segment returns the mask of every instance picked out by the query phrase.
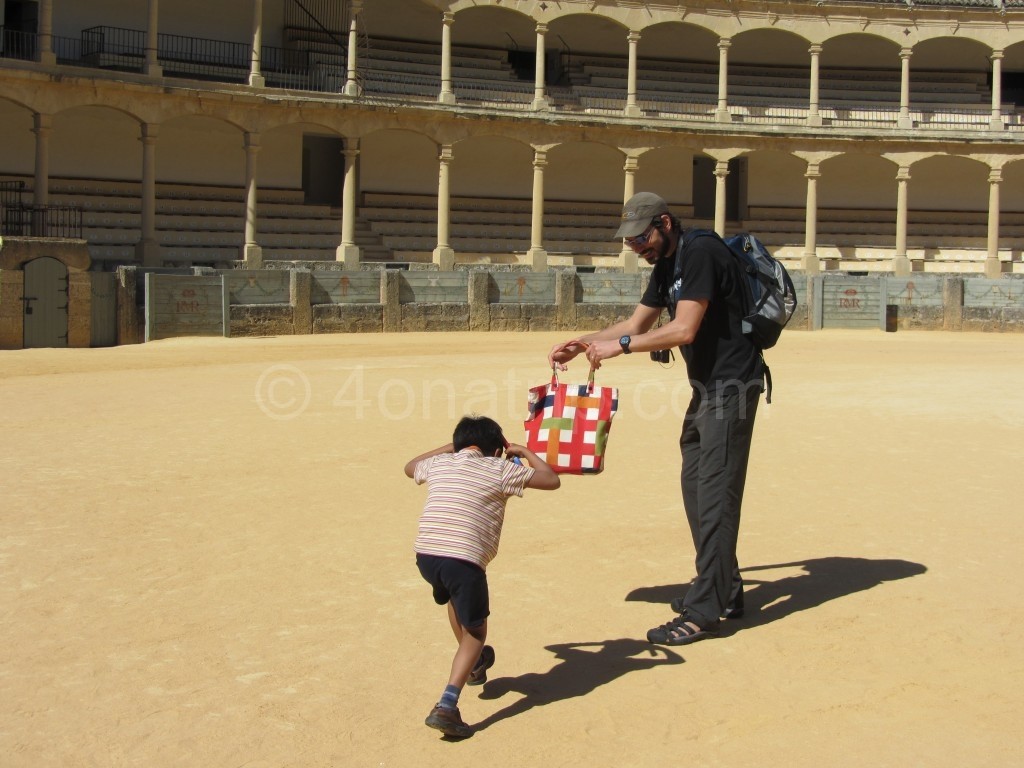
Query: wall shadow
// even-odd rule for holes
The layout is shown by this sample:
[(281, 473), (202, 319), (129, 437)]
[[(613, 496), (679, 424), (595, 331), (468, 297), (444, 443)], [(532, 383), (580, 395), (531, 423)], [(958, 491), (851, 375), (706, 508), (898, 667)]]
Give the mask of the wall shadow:
[[(883, 583), (925, 574), (927, 568), (921, 564), (903, 560), (833, 556), (792, 562), (741, 568), (745, 587), (745, 616), (737, 622), (723, 622), (723, 634), (727, 634), (729, 628), (761, 626), (847, 595), (873, 588)], [(674, 598), (685, 595), (689, 584), (671, 584), (638, 588), (627, 594), (625, 600), (667, 604)], [(803, 572), (773, 580), (751, 578), (750, 574), (785, 568), (801, 568)]]
[(512, 692), (523, 694), (521, 698), (474, 725), (474, 730), (481, 731), (502, 720), (522, 714), (536, 707), (585, 695), (599, 687), (609, 683), (626, 674), (665, 665), (682, 664), (685, 660), (674, 651), (634, 639), (624, 638), (590, 642), (557, 644), (545, 646), (560, 661), (548, 671), (493, 679), (484, 684), (480, 699), (496, 700)]

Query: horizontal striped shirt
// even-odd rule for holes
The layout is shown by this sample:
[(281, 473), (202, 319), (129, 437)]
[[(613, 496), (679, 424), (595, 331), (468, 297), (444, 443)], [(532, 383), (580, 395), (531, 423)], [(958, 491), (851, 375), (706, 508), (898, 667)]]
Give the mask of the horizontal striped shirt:
[(453, 454), (441, 454), (423, 459), (415, 466), (414, 479), (417, 484), (427, 483), (428, 495), (420, 520), (415, 546), (416, 553), (455, 558), (474, 563), (484, 569), (497, 554), (507, 499), (513, 495), (520, 496), (534, 473), (534, 469), (497, 457), (486, 457), (476, 448), (468, 448)]

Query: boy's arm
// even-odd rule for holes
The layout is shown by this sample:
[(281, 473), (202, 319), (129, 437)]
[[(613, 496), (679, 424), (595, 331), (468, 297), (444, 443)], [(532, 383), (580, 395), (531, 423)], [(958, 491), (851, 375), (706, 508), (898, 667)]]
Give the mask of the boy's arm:
[(424, 453), (412, 459), (405, 465), (404, 470), (407, 477), (412, 478), (414, 477), (416, 467), (419, 462), (430, 457), (446, 453), (454, 453), (454, 447), (451, 442), (445, 445)]
[(560, 488), (560, 477), (545, 461), (527, 447), (516, 444), (510, 444), (506, 449), (506, 455), (518, 457), (525, 460), (534, 471), (533, 475), (527, 483), (525, 487), (542, 490), (554, 490)]

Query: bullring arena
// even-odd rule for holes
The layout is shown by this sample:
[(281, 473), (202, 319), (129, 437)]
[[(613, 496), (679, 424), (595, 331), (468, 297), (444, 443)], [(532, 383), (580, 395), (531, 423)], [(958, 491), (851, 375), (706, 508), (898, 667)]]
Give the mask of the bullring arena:
[[(682, 760), (701, 766), (1019, 765), (1024, 757), (1018, 727), (1024, 656), (1017, 586), (1022, 537), (1016, 489), (1022, 459), (1024, 336), (1017, 334), (789, 330), (769, 356), (775, 379), (773, 403), (758, 413), (738, 554), (748, 585), (748, 612), (718, 638), (680, 649), (651, 646), (643, 633), (669, 617), (668, 603), (692, 576), (692, 552), (678, 498), (676, 441), (683, 404), (680, 372), (637, 357), (610, 361), (597, 381), (621, 390), (603, 474), (565, 478), (562, 489), (511, 500), (499, 555), (489, 569), (493, 597), (490, 639), (498, 654), (487, 685), (463, 693), (462, 713), (479, 731), (468, 741), (449, 744), (422, 723), (445, 681), (452, 651), (451, 631), (414, 567), (411, 546), (424, 493), (401, 473), (406, 460), (449, 439), (454, 420), (469, 410), (490, 413), (517, 439), (528, 387), (546, 380), (545, 351), (565, 333), (358, 334), (240, 339), (173, 339), (101, 350), (7, 350), (0, 368), (2, 520), (0, 746), (5, 766), (432, 766), (491, 761), (510, 766), (649, 766)], [(565, 380), (586, 375), (575, 363)]]
[[(1024, 422), (1024, 56), (1022, 0), (700, 0), (89, 0), (5, 0), (0, 5), (0, 638), (0, 761), (2, 768), (275, 766), (426, 767), (489, 762), (504, 766), (1020, 766), (1024, 656), (1016, 581), (1023, 541), (1016, 490)], [(511, 501), (499, 556), (490, 569), (496, 666), (460, 703), (475, 736), (453, 744), (422, 724), (447, 678), (452, 635), (415, 568), (411, 549), (424, 492), (401, 474), (407, 459), (447, 441), (464, 412), (488, 413), (520, 441), (528, 388), (546, 381), (549, 346), (625, 316), (639, 298), (649, 270), (613, 234), (624, 201), (641, 189), (660, 193), (687, 225), (758, 235), (794, 276), (800, 307), (770, 359), (774, 404), (759, 411), (739, 543), (748, 610), (716, 639), (677, 649), (645, 642), (693, 574), (693, 554), (679, 500), (677, 440), (686, 394), (681, 361), (666, 370), (640, 356), (608, 362), (597, 381), (621, 391), (604, 473)]]

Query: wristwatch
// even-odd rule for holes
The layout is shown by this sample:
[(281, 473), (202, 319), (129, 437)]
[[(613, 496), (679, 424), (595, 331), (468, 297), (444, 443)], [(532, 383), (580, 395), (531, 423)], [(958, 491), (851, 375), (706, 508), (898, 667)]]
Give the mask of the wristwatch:
[(631, 354), (630, 346), (631, 340), (631, 336), (627, 335), (620, 337), (619, 342), (624, 354)]

